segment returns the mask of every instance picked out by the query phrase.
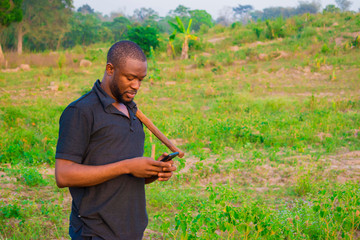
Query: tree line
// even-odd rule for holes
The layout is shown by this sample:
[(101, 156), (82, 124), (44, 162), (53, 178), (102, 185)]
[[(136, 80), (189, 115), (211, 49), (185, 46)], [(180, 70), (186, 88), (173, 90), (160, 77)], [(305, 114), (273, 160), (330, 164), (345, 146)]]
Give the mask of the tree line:
[[(140, 8), (135, 10), (131, 16), (127, 16), (123, 13), (114, 12), (109, 15), (104, 15), (96, 11), (86, 4), (75, 10), (73, 6), (73, 0), (0, 0), (0, 62), (2, 57), (2, 47), (7, 50), (17, 50), (18, 54), (22, 54), (23, 49), (30, 51), (37, 51), (54, 50), (71, 48), (77, 45), (85, 46), (100, 42), (113, 42), (126, 39), (134, 40), (142, 44), (146, 52), (150, 52), (150, 47), (155, 48), (159, 45), (159, 36), (165, 35), (169, 43), (167, 47), (172, 48), (171, 42), (178, 35), (183, 35), (187, 39), (197, 39), (189, 33), (205, 32), (216, 24), (228, 25), (234, 22), (260, 21), (280, 17), (286, 18), (298, 14), (319, 12), (321, 5), (317, 2), (308, 2), (300, 1), (298, 6), (294, 8), (273, 7), (263, 9), (263, 11), (255, 11), (251, 5), (240, 5), (223, 10), (218, 18), (214, 20), (211, 15), (204, 10), (192, 10), (186, 6), (180, 5), (170, 12), (164, 17), (160, 17), (156, 11), (150, 8)], [(326, 6), (323, 11), (338, 12), (348, 10), (351, 4), (350, 0), (335, 0), (337, 7), (333, 5)]]

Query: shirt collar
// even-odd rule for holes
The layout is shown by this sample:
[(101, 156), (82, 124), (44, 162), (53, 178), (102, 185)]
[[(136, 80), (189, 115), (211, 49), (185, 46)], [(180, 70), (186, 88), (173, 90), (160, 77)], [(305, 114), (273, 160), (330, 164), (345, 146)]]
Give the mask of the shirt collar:
[[(103, 90), (101, 86), (101, 81), (100, 83), (99, 78), (95, 83), (93, 87), (93, 90), (97, 95), (105, 111), (107, 110), (110, 105), (116, 101), (111, 97)], [(134, 112), (135, 114), (137, 110), (137, 108), (136, 103), (133, 101), (130, 102), (125, 104)]]

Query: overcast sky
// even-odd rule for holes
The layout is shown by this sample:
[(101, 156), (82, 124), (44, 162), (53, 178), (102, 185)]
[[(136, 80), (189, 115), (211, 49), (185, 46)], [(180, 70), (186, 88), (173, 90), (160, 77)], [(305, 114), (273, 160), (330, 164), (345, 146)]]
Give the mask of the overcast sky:
[[(134, 10), (142, 7), (151, 8), (158, 12), (161, 17), (167, 15), (170, 10), (174, 10), (177, 6), (181, 4), (188, 7), (192, 10), (196, 9), (205, 10), (212, 15), (215, 20), (218, 17), (219, 11), (225, 7), (234, 7), (240, 5), (252, 5), (257, 10), (261, 10), (268, 7), (276, 7), (280, 6), (285, 7), (297, 7), (299, 0), (225, 0), (175, 0), (130, 0), (126, 1), (116, 0), (74, 0), (74, 7), (76, 9), (85, 4), (87, 4), (95, 10), (104, 14), (108, 14), (112, 12), (122, 12), (128, 15), (132, 15)], [(349, 0), (352, 2), (351, 9), (357, 11), (360, 7), (360, 0)], [(322, 6), (322, 8), (329, 4), (335, 4), (335, 0), (319, 0)]]

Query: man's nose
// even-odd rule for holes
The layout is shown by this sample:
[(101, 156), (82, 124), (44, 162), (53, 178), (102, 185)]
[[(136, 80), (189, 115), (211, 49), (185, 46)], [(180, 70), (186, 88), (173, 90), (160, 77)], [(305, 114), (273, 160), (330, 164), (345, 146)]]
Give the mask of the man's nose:
[(138, 90), (139, 89), (141, 85), (141, 81), (136, 79), (134, 79), (131, 83), (131, 88), (132, 88), (136, 90)]

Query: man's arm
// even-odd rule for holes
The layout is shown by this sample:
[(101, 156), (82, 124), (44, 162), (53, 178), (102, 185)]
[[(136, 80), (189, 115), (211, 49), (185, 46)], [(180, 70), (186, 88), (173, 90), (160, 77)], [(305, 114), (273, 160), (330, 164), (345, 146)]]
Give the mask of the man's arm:
[(55, 170), (55, 174), (57, 186), (61, 188), (64, 187), (84, 187), (93, 186), (104, 182), (124, 174), (131, 174), (136, 177), (143, 178), (150, 178), (154, 176), (158, 176), (161, 178), (170, 178), (168, 173), (163, 173), (164, 170), (173, 169), (170, 162), (164, 162), (156, 161), (151, 158), (143, 157), (138, 157), (109, 164), (96, 166), (79, 164), (69, 160), (61, 159), (56, 159)]

